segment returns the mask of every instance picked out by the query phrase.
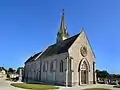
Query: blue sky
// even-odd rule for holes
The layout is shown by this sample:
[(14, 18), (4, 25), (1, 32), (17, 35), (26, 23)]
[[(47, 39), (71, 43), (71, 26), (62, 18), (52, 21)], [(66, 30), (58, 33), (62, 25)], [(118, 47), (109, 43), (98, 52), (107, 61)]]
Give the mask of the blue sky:
[(76, 34), (80, 32), (82, 27), (84, 27), (86, 33), (89, 39), (96, 56), (96, 66), (97, 68), (102, 70), (106, 70), (111, 73), (120, 73), (120, 19), (120, 0), (1, 0), (0, 3), (0, 66), (4, 66), (6, 68), (13, 67), (11, 68), (16, 68), (24, 65), (24, 63), (29, 56), (44, 49), (45, 48), (49, 45), (54, 43), (56, 40), (56, 34), (59, 29), (61, 16), (61, 11), (64, 7), (65, 11), (65, 17), (67, 25), (67, 28), (71, 36)]

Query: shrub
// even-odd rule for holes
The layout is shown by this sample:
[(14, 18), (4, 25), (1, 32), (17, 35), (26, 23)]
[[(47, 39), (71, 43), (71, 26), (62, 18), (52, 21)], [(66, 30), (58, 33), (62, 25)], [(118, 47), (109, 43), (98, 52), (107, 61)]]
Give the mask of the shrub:
[(11, 75), (7, 74), (7, 78), (10, 78), (10, 76)]
[(120, 88), (120, 86), (118, 85), (112, 87), (116, 88)]
[(118, 83), (120, 86), (120, 81)]

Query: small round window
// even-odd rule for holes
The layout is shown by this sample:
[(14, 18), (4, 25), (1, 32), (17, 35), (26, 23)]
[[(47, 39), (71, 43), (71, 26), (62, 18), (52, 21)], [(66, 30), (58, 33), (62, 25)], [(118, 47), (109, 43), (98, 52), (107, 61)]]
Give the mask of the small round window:
[(87, 48), (84, 46), (82, 46), (80, 50), (82, 56), (85, 57), (87, 56)]

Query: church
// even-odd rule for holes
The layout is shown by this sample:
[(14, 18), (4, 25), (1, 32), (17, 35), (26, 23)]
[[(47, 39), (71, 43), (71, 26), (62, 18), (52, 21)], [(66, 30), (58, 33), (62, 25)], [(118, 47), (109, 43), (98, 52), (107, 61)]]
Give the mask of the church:
[(24, 81), (27, 82), (31, 82), (35, 81), (45, 83), (47, 83), (59, 85), (70, 86), (81, 85), (94, 84), (96, 83), (95, 62), (95, 55), (93, 51), (89, 41), (84, 31), (84, 29), (81, 30), (81, 32), (75, 35), (70, 37), (70, 36), (66, 28), (65, 18), (64, 11), (63, 11), (62, 15), (60, 28), (57, 34), (57, 36), (56, 43), (47, 47), (46, 49), (41, 52), (39, 52), (27, 59), (25, 63), (24, 70)]

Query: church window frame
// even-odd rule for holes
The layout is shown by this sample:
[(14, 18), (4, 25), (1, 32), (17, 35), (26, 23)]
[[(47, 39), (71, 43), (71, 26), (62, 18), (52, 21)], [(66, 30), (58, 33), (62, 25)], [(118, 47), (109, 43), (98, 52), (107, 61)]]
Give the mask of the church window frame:
[(56, 60), (54, 60), (53, 63), (53, 71), (57, 70), (56, 69)]
[(43, 64), (43, 72), (45, 72), (45, 61)]
[(52, 60), (54, 61), (51, 61), (50, 66), (50, 72), (55, 72), (56, 68), (57, 61), (56, 60)]
[(50, 64), (50, 72), (54, 71), (53, 70), (53, 61), (51, 61)]
[(63, 60), (61, 60), (60, 63), (60, 72), (63, 72)]
[(48, 69), (48, 61), (46, 61), (45, 64), (45, 71), (49, 70)]

